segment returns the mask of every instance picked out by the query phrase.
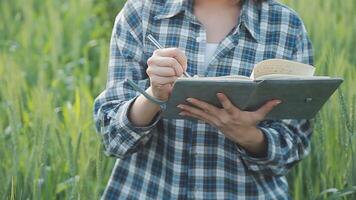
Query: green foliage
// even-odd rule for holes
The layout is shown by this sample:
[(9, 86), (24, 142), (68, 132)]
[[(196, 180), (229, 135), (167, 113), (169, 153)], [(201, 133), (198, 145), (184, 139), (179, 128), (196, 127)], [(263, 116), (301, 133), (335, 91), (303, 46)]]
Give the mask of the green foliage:
[[(0, 156), (0, 199), (98, 199), (108, 180), (114, 160), (103, 156), (99, 138), (95, 132), (92, 117), (92, 106), (94, 97), (102, 90), (105, 84), (108, 56), (108, 46), (114, 17), (123, 5), (124, 0), (101, 1), (97, 0), (50, 0), (46, 1), (36, 0), (2, 0), (0, 4)], [(356, 76), (356, 58), (353, 53), (356, 42), (354, 35), (356, 31), (356, 3), (352, 0), (337, 1), (327, 0), (283, 0), (297, 11), (304, 20), (314, 45), (316, 58), (317, 74), (345, 77), (345, 81), (339, 91), (325, 105), (315, 120), (315, 127), (311, 154), (288, 175), (292, 196), (296, 199), (356, 199), (356, 142), (355, 117), (356, 91), (354, 87)]]
[(315, 127), (312, 142), (312, 150), (310, 156), (303, 161), (302, 164), (295, 168), (289, 176), (289, 182), (295, 199), (355, 199), (356, 187), (356, 121), (355, 117), (356, 91), (354, 87), (356, 76), (356, 58), (354, 55), (354, 47), (356, 47), (356, 38), (354, 35), (356, 28), (356, 14), (354, 11), (356, 8), (356, 2), (352, 0), (337, 1), (327, 0), (316, 0), (312, 1), (302, 0), (285, 0), (285, 2), (297, 11), (304, 21), (314, 46), (315, 54), (315, 63), (318, 75), (326, 75), (343, 77), (345, 80), (340, 90), (334, 94), (331, 100), (327, 102), (315, 120)]
[(98, 199), (106, 184), (113, 165), (113, 159), (103, 158), (102, 151), (99, 138), (94, 130), (92, 115), (93, 98), (104, 88), (108, 55), (108, 45), (115, 16), (125, 1), (113, 1), (109, 2), (88, 0), (52, 0), (48, 1), (34, 0), (21, 1), (17, 0), (5, 0), (0, 2), (0, 113), (0, 199), (49, 199), (53, 198), (66, 199)]

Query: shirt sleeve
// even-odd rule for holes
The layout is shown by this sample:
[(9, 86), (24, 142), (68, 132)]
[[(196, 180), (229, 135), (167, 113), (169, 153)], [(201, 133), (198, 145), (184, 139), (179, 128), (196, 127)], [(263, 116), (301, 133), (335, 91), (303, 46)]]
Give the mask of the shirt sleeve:
[[(284, 175), (297, 163), (309, 154), (310, 150), (310, 141), (312, 133), (312, 120), (264, 120), (257, 126), (262, 132), (264, 134), (267, 145), (267, 155), (262, 158), (257, 158), (252, 156), (245, 150), (241, 147), (237, 145), (237, 151), (240, 156), (249, 170), (266, 175), (278, 176), (279, 175)], [(302, 24), (297, 38), (296, 47), (292, 58), (296, 61), (308, 64), (313, 65), (313, 52), (311, 43), (307, 35), (307, 33), (303, 24)]]
[(105, 90), (94, 100), (94, 119), (97, 131), (100, 135), (104, 144), (106, 154), (117, 157), (122, 157), (137, 150), (138, 146), (149, 139), (153, 129), (159, 120), (159, 115), (158, 113), (149, 126), (145, 127), (138, 127), (131, 123), (128, 117), (128, 110), (139, 94), (128, 84), (127, 79), (132, 79), (141, 89), (146, 89), (149, 85), (149, 81), (146, 72), (146, 66), (144, 56), (142, 50), (142, 28), (141, 13), (142, 5), (141, 1), (128, 0), (123, 8), (116, 18), (112, 34), (110, 45), (110, 55), (108, 71), (108, 78)]

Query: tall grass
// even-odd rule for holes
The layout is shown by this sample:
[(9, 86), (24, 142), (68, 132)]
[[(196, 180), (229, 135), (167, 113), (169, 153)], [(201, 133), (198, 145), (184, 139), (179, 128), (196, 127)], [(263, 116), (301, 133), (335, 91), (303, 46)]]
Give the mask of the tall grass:
[[(50, 0), (46, 1), (36, 0), (2, 0), (0, 4), (0, 159), (0, 198), (9, 199), (97, 199), (104, 188), (113, 166), (113, 160), (103, 156), (99, 139), (94, 130), (91, 111), (93, 98), (104, 88), (108, 55), (108, 44), (114, 17), (123, 4), (124, 0), (101, 1), (97, 0)], [(344, 77), (345, 81), (341, 88), (323, 108), (316, 118), (311, 155), (289, 174), (292, 196), (296, 199), (315, 199), (338, 198), (355, 199), (356, 181), (356, 143), (355, 116), (356, 92), (354, 88), (356, 76), (356, 58), (354, 51), (356, 44), (356, 13), (356, 2), (352, 0), (335, 1), (331, 0), (283, 0), (289, 5), (299, 12), (305, 22), (314, 45), (316, 57), (317, 74)]]
[(356, 81), (356, 58), (355, 54), (356, 40), (355, 34), (356, 28), (356, 2), (352, 0), (339, 1), (325, 0), (316, 0), (312, 1), (300, 0), (286, 0), (285, 2), (298, 11), (305, 23), (314, 45), (317, 71), (317, 74), (343, 77), (345, 81), (342, 86), (324, 106), (322, 110), (318, 115), (315, 121), (315, 129), (312, 141), (312, 151), (310, 156), (290, 174), (289, 178), (291, 186), (295, 199), (322, 199), (326, 198), (337, 199), (341, 197), (352, 199), (356, 199), (356, 195), (350, 192), (356, 192), (356, 121), (355, 117), (356, 91), (355, 87)]
[(53, 198), (76, 199), (97, 199), (105, 186), (113, 163), (112, 159), (102, 159), (102, 152), (99, 140), (93, 128), (92, 115), (93, 98), (103, 87), (105, 80), (108, 51), (108, 43), (114, 16), (123, 5), (123, 1), (114, 1), (108, 2), (88, 0), (53, 0), (49, 1), (31, 0), (24, 1), (16, 0), (5, 0), (0, 3), (0, 111), (0, 198), (27, 199), (49, 199)]

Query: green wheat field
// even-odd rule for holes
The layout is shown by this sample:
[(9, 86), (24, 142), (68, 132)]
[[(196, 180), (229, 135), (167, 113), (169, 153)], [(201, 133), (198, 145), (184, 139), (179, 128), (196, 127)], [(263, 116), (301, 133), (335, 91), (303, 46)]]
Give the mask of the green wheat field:
[[(99, 137), (95, 131), (92, 116), (93, 99), (101, 92), (105, 84), (108, 59), (108, 47), (111, 31), (115, 16), (124, 4), (125, 0), (0, 0), (0, 199), (98, 199), (103, 192), (115, 160), (107, 157), (103, 153)], [(290, 6), (298, 12), (304, 21), (314, 45), (317, 71), (317, 75), (339, 76), (345, 79), (343, 85), (324, 106), (316, 118), (311, 154), (288, 174), (292, 197), (297, 200), (312, 199), (356, 199), (356, 49), (356, 0), (284, 0), (283, 2)]]

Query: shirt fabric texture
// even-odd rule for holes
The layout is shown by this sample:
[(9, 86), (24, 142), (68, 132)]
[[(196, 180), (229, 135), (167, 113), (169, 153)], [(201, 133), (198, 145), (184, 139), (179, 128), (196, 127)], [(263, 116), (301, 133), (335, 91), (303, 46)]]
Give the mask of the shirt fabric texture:
[[(310, 152), (311, 120), (265, 120), (258, 125), (267, 140), (267, 157), (259, 158), (253, 157), (241, 147), (225, 137), (218, 129), (200, 120), (170, 120), (162, 118), (159, 113), (148, 127), (135, 127), (128, 118), (127, 113), (132, 103), (139, 94), (128, 84), (127, 79), (131, 79), (143, 89), (148, 88), (150, 83), (146, 71), (148, 59), (156, 48), (146, 37), (151, 34), (165, 47), (178, 47), (184, 51), (188, 59), (188, 72), (191, 76), (198, 74), (198, 68), (204, 67), (205, 59), (206, 33), (203, 27), (193, 14), (193, 0), (128, 0), (116, 19), (111, 39), (108, 78), (105, 90), (94, 101), (94, 118), (97, 130), (102, 139), (106, 154), (117, 158), (112, 174), (102, 197), (104, 199), (257, 199), (290, 199), (288, 184), (284, 175), (298, 162)], [(203, 75), (205, 76), (244, 75), (249, 77), (255, 64), (265, 59), (276, 58), (287, 59), (313, 65), (312, 47), (303, 23), (299, 16), (293, 10), (274, 0), (268, 0), (262, 4), (246, 0), (243, 4), (238, 24), (219, 44)]]

